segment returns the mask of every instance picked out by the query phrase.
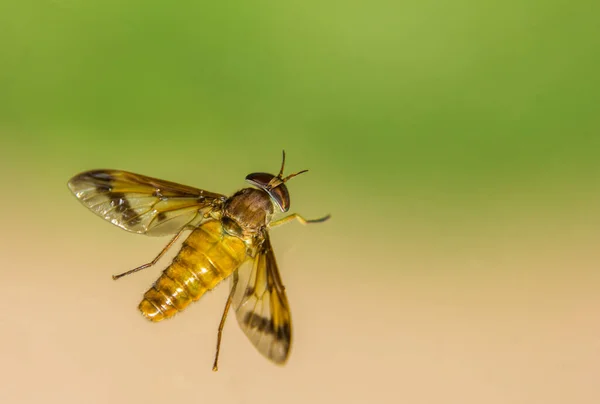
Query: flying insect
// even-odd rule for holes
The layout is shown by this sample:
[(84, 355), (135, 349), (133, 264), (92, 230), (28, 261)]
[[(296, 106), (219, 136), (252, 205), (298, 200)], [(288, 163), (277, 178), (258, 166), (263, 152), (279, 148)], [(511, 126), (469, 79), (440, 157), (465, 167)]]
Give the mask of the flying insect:
[(303, 170), (284, 177), (285, 155), (284, 151), (279, 175), (259, 172), (250, 174), (245, 178), (253, 187), (244, 188), (229, 196), (129, 172), (117, 170), (94, 170), (80, 173), (69, 180), (68, 187), (81, 203), (97, 215), (126, 231), (151, 236), (174, 236), (151, 262), (112, 277), (117, 279), (155, 265), (186, 231), (191, 231), (183, 243), (178, 253), (159, 278), (145, 294), (138, 308), (147, 320), (156, 322), (172, 317), (227, 278), (231, 278), (231, 288), (219, 326), (213, 370), (217, 371), (222, 334), (229, 309), (233, 306), (240, 328), (261, 354), (276, 364), (284, 364), (289, 356), (292, 338), (292, 324), (289, 304), (270, 240), (269, 229), (294, 220), (303, 224), (325, 222), (331, 215), (308, 221), (296, 212), (278, 220), (272, 220), (276, 211), (289, 212), (290, 197), (286, 182), (308, 170)]

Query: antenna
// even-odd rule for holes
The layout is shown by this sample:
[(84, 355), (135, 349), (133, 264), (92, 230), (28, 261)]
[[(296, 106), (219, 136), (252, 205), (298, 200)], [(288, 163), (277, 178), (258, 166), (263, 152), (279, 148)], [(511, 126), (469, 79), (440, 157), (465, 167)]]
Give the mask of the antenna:
[(294, 177), (303, 173), (308, 172), (308, 170), (306, 169), (301, 171), (300, 171), (296, 173), (291, 174), (284, 178), (282, 181), (284, 183), (290, 179)]
[(286, 155), (285, 154), (285, 150), (282, 150), (282, 162), (279, 174), (278, 174), (277, 178), (281, 178), (283, 174), (285, 163), (285, 159)]
[(270, 190), (284, 183), (290, 179), (294, 177), (303, 173), (307, 172), (309, 170), (304, 170), (291, 174), (284, 178), (282, 177), (285, 165), (285, 150), (282, 150), (282, 162), (279, 174), (275, 177), (272, 178), (267, 186)]

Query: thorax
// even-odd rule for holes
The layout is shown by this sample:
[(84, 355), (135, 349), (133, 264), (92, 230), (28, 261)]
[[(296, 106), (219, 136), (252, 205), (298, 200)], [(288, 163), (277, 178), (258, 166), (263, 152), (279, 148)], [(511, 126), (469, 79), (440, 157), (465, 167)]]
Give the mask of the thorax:
[(225, 203), (221, 220), (225, 231), (231, 234), (242, 238), (248, 240), (254, 237), (264, 227), (270, 222), (273, 214), (273, 204), (268, 194), (263, 190), (252, 188), (244, 188), (227, 199)]

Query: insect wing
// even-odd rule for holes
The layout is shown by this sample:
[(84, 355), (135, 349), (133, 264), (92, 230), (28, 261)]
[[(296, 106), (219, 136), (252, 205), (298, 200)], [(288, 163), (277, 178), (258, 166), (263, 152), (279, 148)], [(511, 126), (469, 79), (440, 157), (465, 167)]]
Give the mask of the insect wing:
[(204, 213), (224, 200), (225, 196), (167, 181), (119, 170), (94, 170), (81, 173), (72, 178), (68, 183), (69, 188), (82, 204), (99, 216), (119, 227), (128, 231), (153, 236), (160, 236), (175, 233), (188, 224), (201, 221)]
[(264, 241), (254, 260), (234, 273), (232, 285), (237, 282), (233, 301), (233, 305), (239, 325), (249, 339), (261, 354), (277, 364), (283, 364), (287, 360), (291, 344), (291, 318), (289, 305), (279, 273), (273, 250), (267, 233), (265, 232)]

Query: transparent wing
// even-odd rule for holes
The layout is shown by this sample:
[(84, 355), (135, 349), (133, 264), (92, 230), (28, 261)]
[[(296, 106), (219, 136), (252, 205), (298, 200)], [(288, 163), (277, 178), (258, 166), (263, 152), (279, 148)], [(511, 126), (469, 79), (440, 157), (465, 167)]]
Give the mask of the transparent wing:
[(119, 227), (128, 231), (153, 236), (160, 236), (175, 233), (188, 224), (194, 221), (201, 221), (204, 213), (217, 206), (224, 200), (225, 196), (171, 182), (124, 171), (112, 170), (94, 170), (81, 173), (72, 178), (68, 183), (69, 188), (82, 204), (99, 216)]
[(290, 310), (284, 287), (281, 280), (275, 258), (267, 232), (264, 232), (264, 241), (254, 260), (243, 266), (235, 272), (232, 281), (232, 285), (237, 282), (234, 296), (232, 302), (239, 325), (249, 339), (260, 353), (275, 363), (282, 364), (287, 360), (291, 344), (291, 319)]

